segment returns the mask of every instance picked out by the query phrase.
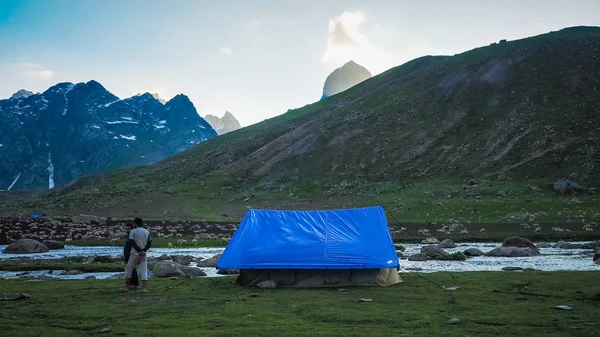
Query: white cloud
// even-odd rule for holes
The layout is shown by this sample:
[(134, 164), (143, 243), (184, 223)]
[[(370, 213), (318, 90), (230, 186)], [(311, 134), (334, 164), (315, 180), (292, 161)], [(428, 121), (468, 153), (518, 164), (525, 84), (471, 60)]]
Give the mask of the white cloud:
[(23, 76), (39, 78), (45, 80), (51, 79), (55, 75), (54, 71), (47, 69), (41, 64), (33, 63), (28, 63), (22, 62), (24, 63), (15, 63), (14, 66), (20, 69)]
[(366, 67), (370, 70), (375, 73), (385, 70), (394, 65), (389, 56), (384, 50), (370, 42), (366, 34), (361, 33), (360, 29), (365, 21), (365, 13), (361, 12), (344, 12), (338, 17), (330, 20), (329, 25), (329, 32), (327, 48), (323, 56), (323, 62), (332, 62), (341, 65), (352, 60)]
[(231, 56), (232, 54), (232, 52), (230, 48), (225, 47), (221, 46), (220, 48), (221, 52), (228, 56)]

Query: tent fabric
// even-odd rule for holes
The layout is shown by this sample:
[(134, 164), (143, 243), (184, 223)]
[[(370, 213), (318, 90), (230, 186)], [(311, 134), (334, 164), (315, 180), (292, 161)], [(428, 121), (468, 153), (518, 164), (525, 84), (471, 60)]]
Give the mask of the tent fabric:
[(382, 268), (380, 269), (337, 269), (315, 270), (273, 269), (253, 269), (241, 270), (236, 282), (239, 286), (260, 286), (260, 282), (270, 282), (278, 288), (292, 287), (297, 288), (345, 287), (354, 286), (389, 286), (403, 282), (396, 268)]
[(228, 245), (217, 265), (217, 269), (365, 269), (398, 268), (399, 264), (383, 208), (377, 207), (337, 210), (301, 211), (263, 210), (249, 210)]

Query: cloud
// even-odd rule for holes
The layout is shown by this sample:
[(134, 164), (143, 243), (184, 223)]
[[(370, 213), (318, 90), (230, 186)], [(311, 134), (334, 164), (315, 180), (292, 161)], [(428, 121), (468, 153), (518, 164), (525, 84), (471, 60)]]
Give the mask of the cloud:
[(386, 70), (378, 68), (386, 67), (390, 62), (389, 57), (384, 50), (370, 42), (366, 34), (361, 33), (361, 27), (365, 21), (365, 13), (361, 12), (344, 12), (338, 17), (330, 20), (327, 48), (323, 56), (323, 62), (333, 62), (340, 65), (352, 60), (370, 69), (377, 70)]
[(39, 79), (46, 80), (50, 79), (56, 75), (54, 71), (47, 69), (41, 64), (33, 63), (27, 63), (23, 62), (21, 63), (15, 63), (14, 66), (20, 69), (23, 76), (39, 78)]
[(231, 56), (232, 54), (232, 52), (230, 48), (228, 48), (221, 46), (220, 49), (222, 53), (228, 56)]

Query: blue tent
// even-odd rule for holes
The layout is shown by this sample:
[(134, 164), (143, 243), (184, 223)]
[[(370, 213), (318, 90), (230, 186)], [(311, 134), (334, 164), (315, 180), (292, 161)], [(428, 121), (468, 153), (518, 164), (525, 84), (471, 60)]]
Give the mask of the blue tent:
[(383, 208), (379, 206), (375, 207), (340, 210), (310, 211), (249, 210), (228, 245), (217, 265), (217, 269), (292, 269), (299, 270), (332, 269), (361, 269), (398, 268), (399, 264)]

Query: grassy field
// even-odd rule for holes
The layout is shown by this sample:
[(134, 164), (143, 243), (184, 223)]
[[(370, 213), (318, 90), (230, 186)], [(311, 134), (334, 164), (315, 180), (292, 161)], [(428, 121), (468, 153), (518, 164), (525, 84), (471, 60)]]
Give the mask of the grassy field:
[[(115, 280), (46, 280), (39, 282), (19, 280), (0, 280), (2, 292), (26, 292), (32, 297), (23, 301), (0, 302), (0, 328), (3, 336), (74, 336), (102, 334), (109, 335), (180, 336), (464, 336), (499, 335), (589, 336), (597, 334), (600, 324), (596, 318), (600, 308), (598, 283), (596, 272), (479, 272), (464, 273), (403, 274), (404, 283), (387, 288), (351, 288), (343, 292), (333, 289), (292, 289), (260, 290), (237, 287), (233, 284), (234, 278), (151, 280), (147, 296), (136, 292), (125, 294), (117, 293), (122, 282)], [(572, 305), (573, 311), (556, 310), (555, 305)], [(450, 325), (445, 322), (454, 317), (461, 319), (459, 324)], [(450, 293), (441, 286), (456, 286), (460, 288)], [(361, 303), (360, 298), (371, 298), (373, 302)], [(453, 294), (456, 304), (450, 304), (448, 297)]]

